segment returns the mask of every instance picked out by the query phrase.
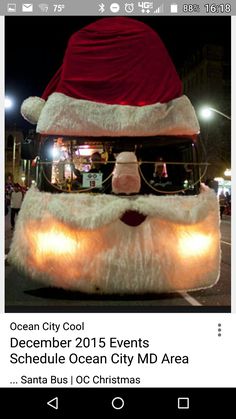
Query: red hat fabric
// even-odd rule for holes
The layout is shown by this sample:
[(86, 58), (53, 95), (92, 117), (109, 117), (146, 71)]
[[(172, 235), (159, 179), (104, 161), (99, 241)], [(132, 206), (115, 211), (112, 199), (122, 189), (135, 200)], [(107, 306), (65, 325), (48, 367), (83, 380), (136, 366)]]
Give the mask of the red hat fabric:
[(157, 33), (144, 23), (127, 17), (109, 17), (97, 21), (74, 33), (70, 39), (64, 57), (63, 64), (46, 88), (42, 96), (45, 100), (54, 92), (62, 93), (70, 97), (107, 104), (113, 104), (141, 106), (157, 103), (166, 103), (173, 99), (182, 96), (182, 85), (169, 55), (163, 43)]
[(73, 34), (69, 41), (64, 57), (63, 63), (46, 88), (41, 98), (32, 96), (24, 100), (21, 107), (21, 112), (24, 118), (30, 122), (37, 125), (36, 131), (44, 135), (91, 136), (95, 137), (104, 136), (118, 137), (123, 136), (184, 135), (194, 135), (199, 132), (199, 126), (194, 109), (186, 96), (182, 95), (182, 85), (171, 59), (165, 47), (157, 33), (147, 25), (137, 20), (126, 17), (109, 17), (98, 20)]

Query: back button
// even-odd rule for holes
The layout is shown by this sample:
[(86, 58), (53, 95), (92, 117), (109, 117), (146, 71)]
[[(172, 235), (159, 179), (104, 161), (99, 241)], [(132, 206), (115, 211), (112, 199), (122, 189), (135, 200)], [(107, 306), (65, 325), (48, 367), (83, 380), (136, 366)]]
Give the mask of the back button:
[(47, 402), (47, 405), (56, 410), (58, 410), (59, 406), (58, 399), (58, 397), (56, 397)]

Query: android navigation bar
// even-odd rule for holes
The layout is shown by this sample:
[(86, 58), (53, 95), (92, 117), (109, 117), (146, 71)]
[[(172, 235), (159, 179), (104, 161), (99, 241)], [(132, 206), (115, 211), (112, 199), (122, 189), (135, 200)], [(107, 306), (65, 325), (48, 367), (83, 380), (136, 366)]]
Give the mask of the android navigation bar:
[[(8, 417), (23, 415), (25, 419), (32, 418), (32, 412), (37, 411), (37, 416), (46, 417), (57, 415), (64, 418), (83, 417), (82, 412), (86, 412), (86, 417), (90, 417), (93, 415), (104, 417), (152, 417), (154, 411), (157, 417), (200, 417), (204, 413), (202, 417), (227, 416), (227, 412), (233, 411), (236, 389), (234, 388), (193, 388), (189, 389), (173, 388), (72, 388), (57, 388), (56, 390), (52, 388), (15, 388), (13, 389), (1, 388), (0, 392), (2, 403), (2, 408), (8, 412)], [(9, 400), (14, 400), (14, 403), (9, 403)]]

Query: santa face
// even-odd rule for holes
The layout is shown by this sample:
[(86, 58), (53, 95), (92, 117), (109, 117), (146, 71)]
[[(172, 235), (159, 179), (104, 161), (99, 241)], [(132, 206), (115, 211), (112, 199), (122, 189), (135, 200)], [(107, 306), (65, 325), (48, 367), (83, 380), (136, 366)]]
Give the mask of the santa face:
[[(158, 293), (198, 289), (211, 286), (218, 280), (220, 259), (219, 236), (219, 212), (216, 194), (205, 186), (198, 195), (194, 178), (194, 170), (189, 170), (189, 165), (178, 163), (194, 153), (194, 145), (191, 140), (170, 138), (154, 138), (155, 146), (145, 148), (145, 141), (141, 141), (140, 148), (136, 139), (136, 153), (129, 151), (117, 152), (124, 143), (122, 138), (119, 144), (110, 138), (110, 158), (103, 148), (105, 143), (92, 141), (91, 145), (60, 139), (45, 141), (45, 149), (41, 159), (56, 147), (61, 150), (60, 156), (51, 154), (50, 166), (52, 170), (51, 186), (57, 191), (71, 191), (72, 193), (50, 193), (33, 189), (26, 194), (17, 222), (9, 258), (15, 265), (33, 279), (58, 287), (92, 293)], [(93, 183), (95, 178), (104, 175), (104, 184), (86, 189), (87, 181), (90, 175)], [(66, 164), (69, 151), (74, 158), (73, 166)], [(156, 176), (163, 173), (164, 166), (167, 177)], [(106, 189), (107, 182), (105, 178), (110, 179), (110, 188)], [(70, 179), (72, 168), (74, 180), (72, 185)], [(166, 160), (175, 161), (179, 164), (170, 164)]]
[[(202, 288), (211, 286), (217, 281), (220, 257), (218, 225), (219, 221), (218, 209), (214, 192), (207, 190), (196, 196), (183, 197), (177, 196), (168, 197), (142, 196), (129, 198), (110, 195), (64, 194), (52, 194), (32, 190), (27, 193), (18, 220), (9, 258), (29, 276), (51, 286), (91, 293), (124, 293), (171, 292)], [(135, 227), (122, 222), (122, 214), (132, 211), (145, 215), (145, 220)]]

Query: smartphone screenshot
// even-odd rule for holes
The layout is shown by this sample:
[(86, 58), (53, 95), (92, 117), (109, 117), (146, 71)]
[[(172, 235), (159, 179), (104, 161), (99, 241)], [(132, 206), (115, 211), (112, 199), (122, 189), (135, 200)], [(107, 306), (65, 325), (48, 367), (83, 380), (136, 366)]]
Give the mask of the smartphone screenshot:
[(9, 417), (19, 413), (29, 418), (40, 413), (46, 418), (96, 413), (105, 417), (153, 417), (166, 414), (174, 418), (232, 412), (236, 389), (236, 299), (234, 250), (234, 189), (235, 83), (236, 3), (226, 0), (214, 2), (196, 1), (84, 1), (10, 2), (2, 0), (0, 5), (1, 161), (1, 308), (0, 395)]

